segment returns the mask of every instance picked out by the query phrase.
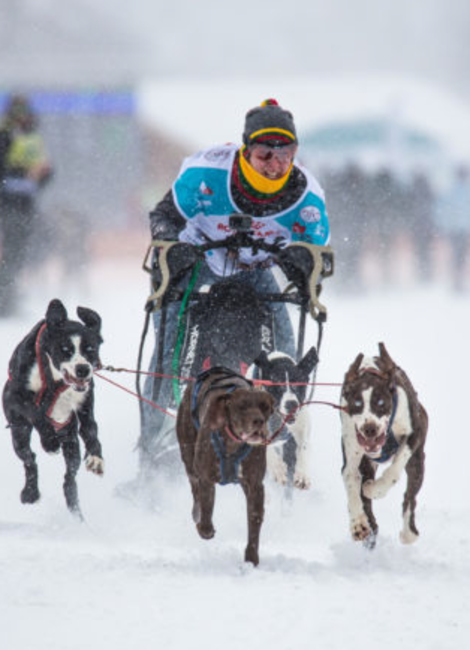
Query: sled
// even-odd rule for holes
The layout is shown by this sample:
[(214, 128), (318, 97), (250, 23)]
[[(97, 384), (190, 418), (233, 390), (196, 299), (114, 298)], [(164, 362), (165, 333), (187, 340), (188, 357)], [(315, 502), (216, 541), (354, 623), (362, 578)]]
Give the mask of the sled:
[[(231, 234), (223, 240), (211, 241), (199, 246), (178, 242), (154, 240), (149, 246), (142, 267), (151, 277), (152, 292), (146, 303), (146, 319), (139, 352), (137, 380), (137, 391), (141, 396), (140, 375), (144, 343), (151, 313), (160, 311), (160, 320), (156, 341), (150, 391), (147, 383), (146, 394), (154, 404), (159, 404), (169, 412), (150, 447), (140, 444), (141, 460), (155, 466), (166, 464), (177, 449), (174, 417), (187, 383), (200, 372), (214, 365), (223, 365), (243, 374), (262, 351), (273, 352), (276, 346), (273, 318), (268, 305), (275, 303), (290, 305), (291, 317), (296, 334), (295, 350), (296, 360), (302, 359), (308, 318), (318, 326), (316, 348), (319, 355), (328, 310), (319, 300), (322, 281), (333, 274), (334, 258), (331, 247), (298, 242), (287, 245), (279, 238), (270, 243), (256, 236), (251, 228), (251, 216), (237, 214), (230, 217)], [(232, 264), (243, 248), (251, 249), (254, 256), (261, 250), (270, 253), (281, 282), (287, 285), (285, 289), (266, 293), (237, 281), (236, 276), (223, 277), (209, 288), (194, 289), (200, 264), (210, 250), (225, 249), (227, 258)], [(168, 350), (164, 347), (169, 328), (168, 311), (175, 303), (178, 307), (178, 320), (176, 341), (172, 354), (171, 372), (168, 372)], [(141, 407), (141, 443), (144, 428), (152, 416), (151, 408)]]

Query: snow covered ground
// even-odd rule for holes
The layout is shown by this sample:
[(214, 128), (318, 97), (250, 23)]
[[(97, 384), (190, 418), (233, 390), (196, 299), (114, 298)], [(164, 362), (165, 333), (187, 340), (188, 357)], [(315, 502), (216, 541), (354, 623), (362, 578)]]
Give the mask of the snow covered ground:
[[(101, 479), (80, 470), (79, 487), (86, 524), (78, 524), (66, 510), (61, 490), (63, 466), (60, 458), (47, 456), (34, 440), (40, 467), (41, 502), (25, 507), (18, 501), (24, 472), (12, 449), (7, 429), (0, 438), (0, 633), (4, 650), (139, 650), (203, 648), (207, 650), (342, 650), (346, 649), (462, 650), (470, 641), (470, 471), (470, 440), (467, 416), (470, 314), (468, 299), (453, 295), (442, 286), (369, 293), (356, 299), (324, 290), (322, 297), (329, 310), (318, 381), (339, 382), (358, 351), (375, 354), (378, 341), (384, 340), (391, 354), (408, 373), (430, 415), (425, 484), (419, 498), (417, 522), (422, 535), (416, 545), (404, 548), (398, 540), (403, 482), (375, 507), (381, 531), (376, 551), (368, 552), (349, 538), (345, 496), (340, 474), (341, 460), (338, 412), (326, 406), (312, 406), (313, 440), (313, 490), (296, 494), (291, 508), (285, 508), (279, 488), (267, 481), (267, 505), (260, 546), (261, 563), (257, 569), (242, 562), (246, 536), (244, 497), (237, 486), (218, 488), (215, 513), (216, 538), (209, 542), (199, 539), (191, 520), (189, 488), (185, 480), (160, 480), (144, 504), (117, 497), (116, 488), (135, 477), (137, 464), (138, 401), (101, 380), (96, 379), (96, 412), (106, 460), (106, 475)], [(50, 298), (60, 296), (72, 314), (79, 303), (99, 310), (104, 324), (103, 363), (135, 369), (147, 283), (137, 261), (94, 265), (87, 290), (43, 288), (38, 278), (20, 317), (0, 321), (0, 361), (4, 371), (14, 346), (42, 315)], [(338, 400), (338, 388), (317, 389), (316, 399)], [(120, 374), (111, 378), (133, 389), (134, 377)]]

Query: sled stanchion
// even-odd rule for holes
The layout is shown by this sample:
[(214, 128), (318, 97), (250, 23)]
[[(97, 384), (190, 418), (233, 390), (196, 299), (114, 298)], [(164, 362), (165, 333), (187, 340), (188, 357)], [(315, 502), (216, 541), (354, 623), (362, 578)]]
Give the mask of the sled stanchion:
[(299, 362), (303, 355), (304, 343), (305, 339), (306, 319), (306, 315), (307, 311), (304, 305), (302, 305), (300, 311), (299, 325), (297, 348), (296, 361)]
[[(159, 334), (156, 365), (156, 371), (161, 375), (163, 368), (164, 346), (165, 344), (166, 330), (167, 308), (166, 306), (161, 309), (161, 314), (159, 328)], [(155, 403), (157, 401), (160, 393), (162, 381), (164, 379), (160, 376), (155, 378), (152, 387), (152, 399)]]
[[(137, 394), (140, 399), (142, 395), (141, 390), (140, 378), (140, 374), (142, 363), (143, 352), (149, 324), (151, 312), (150, 309), (146, 308), (146, 312), (143, 329), (140, 342), (137, 363), (137, 372), (135, 385)], [(143, 419), (144, 415), (143, 407), (143, 403), (139, 398), (139, 405), (141, 420)]]

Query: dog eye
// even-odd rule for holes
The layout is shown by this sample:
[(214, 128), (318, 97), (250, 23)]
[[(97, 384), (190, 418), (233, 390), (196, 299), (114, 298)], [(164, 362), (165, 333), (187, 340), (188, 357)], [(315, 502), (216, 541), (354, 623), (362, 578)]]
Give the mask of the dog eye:
[(377, 401), (377, 405), (380, 406), (384, 406), (385, 404), (385, 402), (383, 398), (379, 398)]
[(73, 351), (71, 347), (67, 345), (63, 345), (62, 347), (61, 345), (61, 351), (66, 355), (71, 356)]
[(95, 351), (95, 347), (91, 345), (87, 345), (84, 351), (88, 353), (91, 353)]
[(363, 402), (362, 403), (362, 399), (358, 398), (353, 401), (354, 406), (359, 407), (361, 407)]

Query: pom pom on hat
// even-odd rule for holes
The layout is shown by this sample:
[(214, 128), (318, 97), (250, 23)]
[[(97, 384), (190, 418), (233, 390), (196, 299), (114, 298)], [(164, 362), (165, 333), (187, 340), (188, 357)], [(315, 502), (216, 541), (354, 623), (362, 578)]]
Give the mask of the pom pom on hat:
[(252, 109), (246, 114), (245, 123), (245, 128), (243, 134), (243, 141), (246, 146), (257, 142), (273, 146), (282, 146), (290, 144), (297, 143), (297, 136), (294, 122), (292, 114), (288, 111), (280, 107), (276, 99), (271, 98), (263, 101), (260, 106)]

